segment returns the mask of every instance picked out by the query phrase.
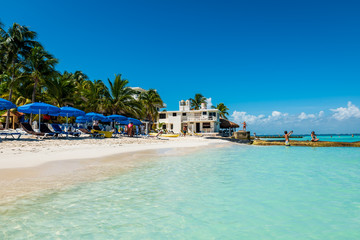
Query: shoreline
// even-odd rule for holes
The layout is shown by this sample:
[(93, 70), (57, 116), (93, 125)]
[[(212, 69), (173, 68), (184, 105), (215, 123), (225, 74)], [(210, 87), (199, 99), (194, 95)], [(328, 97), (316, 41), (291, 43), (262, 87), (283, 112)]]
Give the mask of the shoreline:
[[(28, 150), (14, 155), (14, 153), (18, 147), (10, 145), (17, 143), (14, 141), (9, 142), (7, 151), (1, 149), (0, 158), (0, 205), (13, 202), (20, 198), (29, 197), (44, 191), (59, 191), (67, 187), (82, 183), (95, 181), (107, 178), (127, 171), (164, 156), (177, 156), (212, 147), (223, 147), (232, 145), (229, 142), (221, 140), (206, 139), (195, 137), (184, 138), (168, 140), (146, 139), (110, 139), (106, 141), (95, 139), (83, 139), (87, 142), (75, 145), (69, 140), (63, 143), (60, 147), (56, 145), (58, 139), (52, 142), (48, 140), (40, 141), (40, 144), (45, 143), (46, 147), (40, 148), (33, 142)], [(34, 147), (36, 151), (31, 151)]]
[[(320, 141), (316, 142), (308, 141), (291, 141), (290, 139), (290, 145), (293, 146), (314, 147), (360, 147), (360, 142), (340, 142)], [(254, 140), (252, 144), (252, 145), (261, 146), (284, 146), (285, 142), (285, 140)]]

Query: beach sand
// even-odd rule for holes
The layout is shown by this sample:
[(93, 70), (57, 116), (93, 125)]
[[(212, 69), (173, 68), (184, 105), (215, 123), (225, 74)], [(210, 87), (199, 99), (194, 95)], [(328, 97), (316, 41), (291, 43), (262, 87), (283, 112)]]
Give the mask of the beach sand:
[(197, 137), (175, 138), (163, 138), (159, 139), (153, 138), (132, 138), (125, 137), (121, 138), (97, 139), (84, 138), (56, 139), (37, 140), (25, 138), (21, 140), (2, 141), (0, 144), (0, 204), (11, 202), (21, 197), (25, 197), (38, 192), (51, 190), (56, 191), (71, 185), (84, 182), (100, 180), (129, 170), (146, 162), (156, 160), (159, 156), (172, 155), (188, 154), (199, 149), (211, 147), (221, 147), (229, 145), (227, 141)]

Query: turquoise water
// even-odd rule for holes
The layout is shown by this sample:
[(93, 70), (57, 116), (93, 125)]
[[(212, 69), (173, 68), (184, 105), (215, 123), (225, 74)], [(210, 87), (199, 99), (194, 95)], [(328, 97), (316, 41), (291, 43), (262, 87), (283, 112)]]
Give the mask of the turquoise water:
[[(325, 136), (316, 136), (318, 137), (320, 141), (324, 141), (343, 142), (355, 142), (360, 141), (360, 136), (355, 134), (353, 138), (351, 135), (340, 136), (332, 135), (334, 136), (327, 135)], [(309, 141), (311, 140), (311, 136), (304, 136), (301, 138), (290, 138), (291, 141)], [(263, 138), (259, 137), (263, 140), (286, 140), (283, 138)]]
[(236, 145), (226, 148), (205, 150), (179, 157), (167, 156), (147, 163), (140, 167), (101, 181), (77, 185), (63, 191), (35, 196), (0, 208), (0, 239), (248, 239), (360, 239), (360, 148), (313, 148), (276, 146), (272, 147), (242, 146)]

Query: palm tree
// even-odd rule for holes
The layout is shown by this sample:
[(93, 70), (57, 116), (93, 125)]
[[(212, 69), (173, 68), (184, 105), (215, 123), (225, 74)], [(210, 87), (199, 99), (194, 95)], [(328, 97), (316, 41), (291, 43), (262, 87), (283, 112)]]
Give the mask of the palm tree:
[[(0, 55), (2, 59), (2, 67), (6, 66), (7, 71), (9, 75), (7, 80), (12, 83), (8, 84), (9, 88), (9, 94), (8, 99), (10, 102), (12, 98), (13, 88), (15, 84), (17, 76), (15, 75), (17, 71), (15, 70), (19, 68), (14, 65), (18, 64), (22, 64), (29, 53), (34, 46), (39, 46), (40, 44), (34, 40), (37, 35), (34, 31), (30, 31), (28, 27), (24, 26), (14, 23), (8, 30), (7, 32), (1, 27)], [(9, 127), (9, 119), (10, 111), (8, 110), (5, 129)]]
[(32, 102), (34, 103), (35, 102), (36, 94), (37, 89), (40, 82), (40, 81), (43, 82), (47, 79), (55, 76), (57, 73), (55, 69), (55, 66), (58, 62), (59, 61), (55, 58), (42, 47), (41, 46), (37, 46), (32, 49), (31, 50), (29, 55), (27, 58), (27, 71), (30, 72), (30, 76), (33, 81), (34, 85), (33, 84)]
[(47, 101), (52, 104), (57, 106), (60, 107), (68, 105), (72, 105), (73, 106), (76, 100), (77, 95), (75, 93), (75, 84), (74, 75), (65, 71), (63, 74), (58, 74), (54, 77), (45, 79), (45, 96), (47, 97)]
[(139, 102), (135, 98), (137, 92), (131, 88), (127, 86), (129, 81), (125, 79), (121, 79), (121, 74), (116, 74), (113, 82), (108, 79), (109, 86), (108, 90), (108, 94), (106, 94), (106, 101), (107, 109), (113, 114), (123, 114), (133, 116), (135, 117), (141, 115), (141, 106)]
[(163, 107), (163, 102), (160, 96), (157, 91), (153, 89), (148, 89), (150, 90), (140, 93), (139, 98), (143, 108), (143, 114), (151, 123), (155, 121), (157, 119), (158, 113), (158, 109), (162, 107)]
[(220, 117), (223, 117), (221, 118), (227, 119), (227, 116), (225, 116), (230, 114), (227, 111), (230, 109), (223, 104), (225, 103), (220, 103), (215, 107), (216, 106), (212, 106), (212, 108), (217, 109), (220, 111)]
[(81, 97), (80, 109), (90, 112), (94, 111), (95, 112), (103, 111), (104, 107), (105, 97), (108, 93), (108, 91), (104, 83), (100, 80), (91, 81), (89, 80), (85, 80), (81, 85), (79, 90), (81, 93), (80, 99)]
[(190, 98), (191, 105), (191, 109), (192, 108), (196, 110), (199, 110), (201, 108), (201, 104), (204, 103), (206, 103), (206, 98), (201, 94), (197, 93), (197, 95), (196, 93), (194, 99)]

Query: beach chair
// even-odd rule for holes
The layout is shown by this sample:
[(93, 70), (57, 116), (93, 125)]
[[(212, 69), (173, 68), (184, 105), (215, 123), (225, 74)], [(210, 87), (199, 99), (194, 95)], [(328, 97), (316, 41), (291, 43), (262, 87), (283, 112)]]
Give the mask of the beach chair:
[(66, 135), (67, 139), (69, 135), (74, 137), (78, 137), (82, 134), (79, 132), (63, 131), (60, 126), (59, 124), (51, 124), (52, 127), (54, 131), (62, 135), (62, 134)]
[(105, 136), (106, 135), (102, 133), (98, 133), (96, 132), (92, 133), (92, 132), (84, 128), (79, 128), (79, 129), (82, 133), (90, 135), (90, 137), (97, 138), (104, 138)]
[(7, 139), (8, 137), (12, 137), (10, 138), (17, 140), (18, 138), (19, 140), (22, 134), (18, 132), (6, 131), (2, 130), (2, 132), (0, 132), (0, 136), (5, 136), (4, 140), (5, 139)]
[(60, 133), (51, 131), (45, 123), (41, 123), (40, 126), (40, 132), (47, 134), (49, 135), (47, 136), (54, 136), (52, 137), (56, 138), (60, 135), (58, 134)]
[(43, 139), (44, 137), (53, 136), (54, 136), (54, 134), (50, 134), (41, 132), (35, 132), (29, 123), (20, 123), (21, 126), (24, 131), (29, 134), (32, 135), (36, 136), (36, 138), (38, 138)]

